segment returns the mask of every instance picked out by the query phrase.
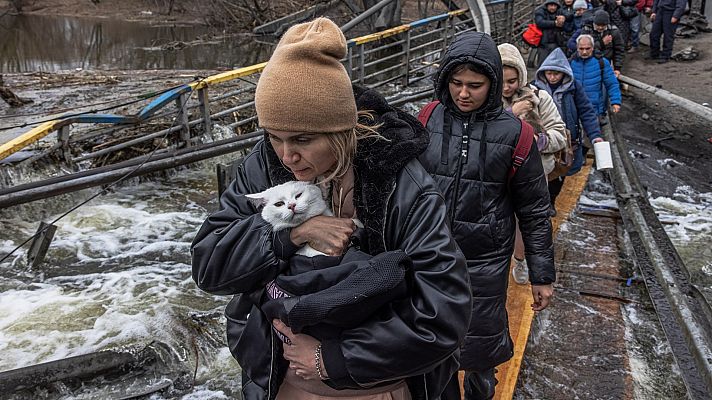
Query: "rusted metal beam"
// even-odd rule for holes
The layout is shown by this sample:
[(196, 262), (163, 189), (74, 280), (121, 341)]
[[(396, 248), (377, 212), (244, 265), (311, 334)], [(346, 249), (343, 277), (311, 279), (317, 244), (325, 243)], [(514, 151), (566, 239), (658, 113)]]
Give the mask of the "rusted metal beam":
[(0, 208), (8, 207), (51, 197), (91, 187), (112, 183), (122, 178), (135, 177), (162, 170), (200, 161), (214, 157), (250, 148), (264, 136), (261, 130), (250, 135), (239, 136), (208, 144), (189, 148), (157, 156), (157, 159), (148, 161), (143, 164), (127, 166), (97, 173), (83, 173), (78, 176), (74, 174), (69, 175), (59, 182), (48, 183), (44, 181), (34, 182), (32, 186), (17, 190), (17, 186), (10, 188), (0, 195)]

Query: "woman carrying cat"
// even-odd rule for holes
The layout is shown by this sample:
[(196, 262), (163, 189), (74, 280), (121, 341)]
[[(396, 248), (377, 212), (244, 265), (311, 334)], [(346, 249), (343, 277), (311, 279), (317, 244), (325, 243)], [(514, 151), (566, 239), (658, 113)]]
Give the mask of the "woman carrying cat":
[[(526, 120), (534, 126), (544, 128), (535, 134), (537, 141), (537, 147), (540, 152), (545, 175), (549, 174), (554, 168), (554, 153), (564, 149), (566, 145), (565, 125), (552, 98), (546, 91), (534, 88), (527, 83), (527, 72), (526, 65), (518, 49), (509, 43), (505, 43), (498, 46), (503, 66), (503, 78), (504, 82), (502, 93), (504, 106), (511, 109), (512, 113), (518, 117)], [(519, 228), (516, 233), (514, 256), (516, 262), (512, 272), (516, 282), (522, 284), (528, 282), (528, 269), (525, 262), (524, 245)]]
[[(415, 157), (427, 147), (428, 133), (415, 118), (390, 106), (377, 92), (352, 86), (340, 59), (346, 55), (346, 40), (337, 26), (328, 19), (320, 18), (309, 23), (296, 25), (286, 32), (260, 77), (255, 94), (257, 114), (266, 135), (239, 167), (235, 180), (221, 198), (222, 209), (206, 219), (192, 245), (193, 278), (201, 289), (215, 294), (236, 295), (226, 308), (229, 347), (242, 368), (242, 397), (252, 399), (385, 399), (438, 398), (458, 366), (458, 352), (469, 323), (471, 297), (465, 263), (450, 233), (443, 197)], [(396, 262), (406, 259), (410, 264), (405, 295), (391, 301), (356, 326), (341, 330), (337, 336), (319, 340), (309, 334), (295, 333), (280, 320), (269, 320), (261, 309), (267, 284), (286, 272), (289, 258), (304, 244), (330, 255), (341, 255), (348, 248), (354, 228), (353, 217), (364, 225), (359, 247), (373, 258), (362, 262)], [(296, 179), (321, 185), (332, 205), (334, 216), (317, 216), (296, 227), (275, 232), (245, 195)], [(292, 342), (286, 346), (272, 330), (272, 326)], [(373, 121), (356, 111), (369, 110)]]

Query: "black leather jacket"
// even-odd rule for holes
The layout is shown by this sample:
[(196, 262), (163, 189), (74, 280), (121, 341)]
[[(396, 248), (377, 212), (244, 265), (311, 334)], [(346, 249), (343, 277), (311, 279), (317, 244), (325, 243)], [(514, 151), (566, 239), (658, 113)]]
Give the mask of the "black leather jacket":
[[(414, 399), (436, 399), (458, 366), (459, 348), (463, 341), (470, 320), (471, 297), (465, 262), (450, 233), (444, 200), (431, 178), (415, 158), (427, 145), (427, 133), (415, 118), (391, 107), (375, 91), (354, 88), (359, 109), (373, 111), (377, 123), (384, 123), (378, 132), (391, 141), (360, 139), (354, 165), (356, 181), (354, 199), (357, 215), (363, 223), (366, 238), (361, 244), (363, 250), (372, 255), (398, 250), (405, 252), (413, 263), (408, 277), (410, 294), (404, 299), (394, 300), (356, 328), (343, 330), (338, 338), (322, 341), (324, 364), (330, 378), (326, 383), (335, 388), (361, 388), (406, 379)], [(266, 283), (280, 274), (294, 249), (281, 232), (276, 236), (251, 203), (241, 194), (257, 192), (295, 178), (280, 162), (268, 140), (258, 143), (239, 168), (235, 180), (221, 198), (222, 210), (210, 216), (203, 224), (192, 245), (193, 278), (200, 288), (214, 294), (236, 295), (226, 309), (229, 347), (243, 369), (243, 394), (245, 399), (274, 399), (288, 364), (282, 357), (282, 344), (272, 332), (270, 324), (258, 307)]]
[[(419, 158), (424, 167), (430, 172), (446, 198), (453, 233), (467, 260), (474, 301), (471, 323), (461, 358), (462, 369), (485, 371), (509, 359), (514, 354), (505, 309), (510, 260), (513, 251), (516, 213), (523, 236), (531, 284), (549, 284), (555, 280), (551, 223), (548, 214), (550, 200), (541, 160), (536, 144), (532, 143), (528, 157), (510, 181), (508, 176), (512, 163), (512, 157), (521, 129), (521, 120), (502, 110), (502, 65), (498, 49), (489, 35), (474, 32), (461, 35), (451, 45), (441, 63), (436, 77), (435, 92), (441, 104), (436, 107), (426, 126), (431, 133), (429, 147)], [(490, 78), (491, 84), (487, 102), (479, 109), (469, 114), (462, 114), (452, 100), (448, 88), (448, 78), (453, 68), (462, 63), (474, 63)]]

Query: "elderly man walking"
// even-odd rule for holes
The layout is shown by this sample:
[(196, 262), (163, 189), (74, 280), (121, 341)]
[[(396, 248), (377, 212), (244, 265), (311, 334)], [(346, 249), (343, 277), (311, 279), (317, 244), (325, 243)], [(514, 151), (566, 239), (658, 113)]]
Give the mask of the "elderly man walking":
[(594, 38), (590, 35), (584, 34), (577, 37), (577, 52), (572, 58), (570, 62), (571, 67), (575, 80), (580, 82), (583, 86), (586, 94), (594, 107), (602, 125), (606, 123), (606, 114), (607, 106), (610, 101), (612, 111), (616, 113), (620, 110), (621, 98), (619, 83), (610, 64), (606, 58), (594, 55)]

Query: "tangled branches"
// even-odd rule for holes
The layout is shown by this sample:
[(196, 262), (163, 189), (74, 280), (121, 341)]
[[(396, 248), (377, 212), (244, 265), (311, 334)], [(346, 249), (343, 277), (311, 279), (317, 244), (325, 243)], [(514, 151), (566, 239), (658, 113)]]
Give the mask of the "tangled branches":
[(268, 2), (261, 0), (209, 0), (206, 5), (212, 10), (206, 15), (206, 22), (210, 25), (226, 28), (229, 30), (237, 30), (250, 29), (291, 13), (295, 12), (312, 5), (323, 2), (323, 0), (300, 1), (292, 0), (272, 1)]

